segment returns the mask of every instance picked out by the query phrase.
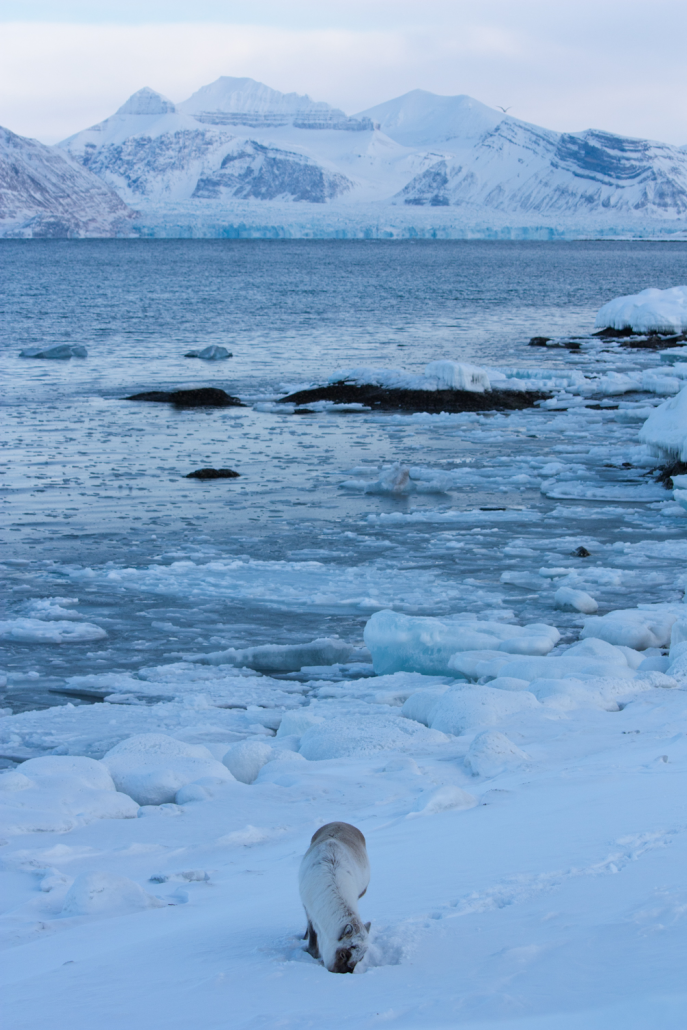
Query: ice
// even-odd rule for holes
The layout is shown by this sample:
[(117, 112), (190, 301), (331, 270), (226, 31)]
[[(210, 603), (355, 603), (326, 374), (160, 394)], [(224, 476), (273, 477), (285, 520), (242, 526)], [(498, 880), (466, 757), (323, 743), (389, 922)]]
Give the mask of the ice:
[(597, 637), (612, 644), (621, 645), (641, 651), (653, 647), (666, 647), (670, 642), (671, 629), (678, 616), (668, 611), (654, 610), (644, 611), (637, 609), (622, 609), (612, 611), (603, 616), (596, 616), (586, 619), (580, 638)]
[(471, 744), (465, 759), (465, 764), (474, 776), (494, 777), (505, 770), (512, 768), (516, 768), (529, 761), (529, 756), (519, 748), (502, 732), (491, 730), (485, 730), (475, 736)]
[(619, 330), (629, 328), (638, 333), (658, 332), (667, 333), (680, 333), (687, 330), (687, 286), (681, 285), (664, 290), (648, 288), (636, 294), (619, 297), (605, 304), (596, 315), (595, 328), (600, 329), (609, 327)]
[(590, 595), (584, 591), (562, 586), (554, 593), (554, 600), (557, 607), (562, 608), (571, 608), (577, 611), (587, 614), (594, 614), (598, 609), (598, 602)]
[(229, 771), (234, 779), (246, 784), (253, 783), (261, 769), (272, 758), (273, 750), (270, 745), (258, 740), (245, 740), (231, 746), (224, 755), (222, 760), (223, 764)]
[(648, 446), (657, 455), (665, 460), (672, 459), (687, 460), (687, 390), (681, 390), (677, 395), (664, 402), (651, 413), (639, 432), (639, 440)]
[(20, 353), (20, 357), (63, 360), (73, 357), (86, 358), (88, 355), (87, 349), (82, 345), (76, 344), (63, 344), (45, 348), (35, 347), (23, 349)]
[(184, 356), (188, 358), (199, 358), (203, 360), (212, 361), (223, 360), (233, 356), (226, 348), (220, 345), (210, 345), (200, 350), (187, 352)]
[[(466, 685), (449, 687), (437, 700), (437, 704), (430, 710), (427, 726), (445, 733), (459, 736), (473, 729), (504, 723), (513, 714), (537, 708), (539, 704), (534, 695), (528, 691), (504, 691), (487, 686)], [(402, 711), (406, 716), (410, 710), (411, 697), (403, 707)]]
[(447, 742), (445, 734), (426, 729), (418, 723), (401, 718), (382, 714), (370, 715), (363, 719), (341, 716), (329, 719), (306, 730), (301, 739), (299, 751), (310, 762), (330, 759), (369, 756), (384, 750), (401, 751), (419, 750)]
[(477, 392), (489, 391), (491, 387), (489, 376), (485, 369), (476, 366), (448, 360), (429, 362), (425, 369), (425, 376), (436, 379), (442, 387)]
[(399, 612), (381, 611), (373, 615), (365, 627), (364, 640), (372, 655), (375, 672), (379, 675), (405, 670), (431, 675), (451, 673), (450, 659), (456, 652), (483, 649), (519, 654), (546, 654), (554, 647), (560, 637), (557, 628), (540, 623), (522, 627), (515, 625), (477, 620), (475, 616), (457, 616), (450, 620), (407, 616)]
[(100, 627), (86, 622), (77, 623), (60, 619), (53, 621), (45, 621), (33, 618), (17, 618), (0, 621), (0, 640), (33, 643), (75, 643), (95, 641), (105, 639), (108, 635), (106, 631)]
[(202, 745), (191, 745), (161, 733), (144, 733), (131, 736), (107, 752), (101, 761), (109, 771), (118, 789), (131, 797), (141, 805), (158, 805), (173, 802), (179, 788), (203, 777), (210, 776), (230, 781), (231, 775), (225, 766), (214, 758), (209, 750)]
[(66, 917), (81, 916), (107, 916), (118, 915), (147, 909), (164, 907), (165, 902), (145, 892), (140, 885), (128, 878), (108, 872), (100, 871), (94, 872), (82, 873), (76, 878), (66, 894), (61, 914)]
[(86, 757), (46, 756), (25, 761), (19, 770), (0, 773), (0, 833), (12, 835), (40, 832), (53, 832), (64, 833), (98, 819), (118, 819), (135, 818), (139, 806), (126, 794), (117, 792), (113, 781), (106, 768), (98, 762)]
[(328, 666), (346, 662), (353, 650), (351, 645), (337, 638), (327, 637), (314, 640), (308, 643), (284, 645), (268, 644), (239, 650), (233, 649), (201, 655), (189, 656), (189, 660), (218, 666), (227, 665), (249, 668), (263, 673), (278, 672), (282, 673), (299, 671), (305, 666)]

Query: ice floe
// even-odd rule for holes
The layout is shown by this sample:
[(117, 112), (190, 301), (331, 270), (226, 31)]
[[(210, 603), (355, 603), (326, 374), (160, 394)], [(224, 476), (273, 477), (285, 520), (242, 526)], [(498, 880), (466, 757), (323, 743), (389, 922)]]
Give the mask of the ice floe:
[(74, 617), (70, 611), (70, 620), (54, 619), (54, 607), (48, 615), (48, 620), (33, 618), (17, 618), (0, 621), (0, 640), (30, 643), (77, 643), (101, 640), (107, 637), (107, 632), (100, 627), (89, 623), (72, 621)]
[(184, 356), (188, 358), (197, 358), (208, 361), (212, 361), (223, 360), (233, 356), (226, 348), (220, 345), (209, 345), (200, 350), (187, 352)]
[(45, 348), (37, 347), (26, 348), (21, 351), (19, 356), (29, 358), (36, 358), (58, 360), (64, 360), (72, 357), (85, 358), (88, 356), (88, 351), (83, 345), (77, 344), (60, 344)]
[(613, 328), (617, 330), (630, 329), (638, 333), (654, 332), (665, 333), (680, 333), (687, 330), (687, 286), (681, 285), (664, 290), (648, 288), (636, 294), (619, 297), (608, 302), (598, 312), (595, 323), (596, 329)]

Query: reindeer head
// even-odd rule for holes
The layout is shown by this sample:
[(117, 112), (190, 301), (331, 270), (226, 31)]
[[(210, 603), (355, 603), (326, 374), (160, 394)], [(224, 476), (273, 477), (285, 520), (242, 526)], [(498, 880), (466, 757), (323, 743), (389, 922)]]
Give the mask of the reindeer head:
[(366, 953), (368, 945), (368, 935), (371, 923), (362, 924), (356, 917), (352, 917), (341, 929), (338, 938), (336, 949), (331, 964), (326, 964), (329, 971), (337, 973), (352, 973), (355, 967), (362, 959)]

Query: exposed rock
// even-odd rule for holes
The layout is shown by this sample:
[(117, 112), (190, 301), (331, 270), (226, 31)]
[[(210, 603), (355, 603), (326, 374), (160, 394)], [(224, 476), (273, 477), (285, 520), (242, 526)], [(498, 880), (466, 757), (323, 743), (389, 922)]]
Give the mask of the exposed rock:
[(656, 333), (650, 334), (652, 335), (639, 337), (635, 336), (622, 341), (621, 346), (634, 349), (661, 350), (670, 348), (683, 346), (687, 338), (687, 334), (666, 336)]
[(656, 469), (656, 480), (669, 490), (674, 488), (672, 476), (684, 475), (687, 474), (687, 463), (680, 460), (675, 460)]
[(532, 391), (525, 392), (493, 389), (482, 393), (456, 389), (432, 390), (389, 389), (370, 384), (361, 385), (341, 381), (324, 386), (300, 391), (279, 399), (279, 403), (306, 404), (322, 400), (345, 404), (360, 403), (376, 410), (426, 412), (458, 412), (508, 410), (515, 410), (532, 407), (536, 401), (548, 398), (551, 394)]
[(536, 346), (545, 347), (550, 338), (542, 336), (536, 336), (531, 338), (529, 342), (529, 346)]
[(223, 390), (216, 388), (198, 388), (187, 390), (181, 390), (169, 392), (163, 391), (149, 391), (129, 396), (123, 399), (141, 401), (167, 403), (172, 403), (178, 407), (212, 407), (245, 406), (239, 399), (228, 394)]
[(234, 470), (227, 468), (216, 469), (212, 468), (203, 468), (187, 474), (185, 478), (195, 478), (201, 480), (226, 479), (238, 478), (241, 475)]
[(576, 550), (572, 552), (572, 556), (582, 558), (591, 556), (591, 553), (583, 546), (579, 546)]

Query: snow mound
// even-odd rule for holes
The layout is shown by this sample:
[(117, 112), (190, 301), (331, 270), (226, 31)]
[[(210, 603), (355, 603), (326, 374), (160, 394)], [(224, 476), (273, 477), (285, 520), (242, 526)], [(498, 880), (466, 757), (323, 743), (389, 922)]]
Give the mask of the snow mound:
[(681, 333), (687, 330), (687, 284), (663, 290), (648, 288), (636, 294), (619, 297), (605, 304), (598, 312), (595, 323), (596, 329), (611, 328), (620, 330), (629, 328), (638, 333), (654, 332), (673, 333)]
[(687, 462), (687, 390), (682, 390), (673, 397), (659, 405), (649, 416), (639, 432), (639, 442), (646, 445), (659, 457), (677, 459)]
[(490, 777), (496, 776), (507, 769), (518, 767), (529, 760), (528, 755), (519, 748), (502, 732), (490, 730), (486, 730), (478, 734), (474, 739), (465, 758), (465, 764), (472, 774)]
[(385, 610), (374, 614), (367, 623), (364, 633), (365, 644), (372, 653), (374, 670), (379, 675), (401, 671), (419, 672), (430, 675), (455, 673), (456, 669), (450, 662), (452, 656), (458, 652), (491, 649), (495, 651), (518, 654), (545, 655), (552, 649), (561, 637), (556, 627), (543, 624), (533, 624), (523, 627), (502, 623), (479, 621), (473, 616), (457, 616), (453, 619), (441, 620), (429, 617), (414, 617), (391, 611)]
[(72, 357), (86, 358), (88, 354), (87, 350), (84, 346), (76, 344), (62, 344), (46, 348), (35, 347), (23, 349), (20, 353), (20, 357), (60, 360), (70, 359)]
[(447, 740), (444, 734), (430, 731), (416, 722), (392, 716), (381, 715), (362, 718), (337, 717), (312, 727), (304, 733), (301, 739), (300, 753), (310, 761), (371, 755), (384, 750), (408, 750), (415, 746), (425, 747), (440, 744)]
[(118, 792), (108, 771), (101, 763), (87, 757), (57, 756), (46, 756), (25, 761), (20, 770), (13, 770), (0, 774), (0, 833), (19, 834), (34, 832), (67, 832), (77, 827), (102, 818), (135, 818), (139, 807), (128, 795)]
[(666, 611), (649, 611), (634, 609), (626, 610), (614, 610), (603, 616), (594, 616), (585, 620), (585, 625), (580, 634), (581, 638), (595, 637), (613, 644), (624, 646), (640, 651), (653, 647), (665, 647), (669, 645), (672, 627), (678, 617)]
[[(449, 687), (437, 700), (435, 705), (429, 709), (427, 725), (433, 729), (458, 736), (473, 728), (497, 724), (519, 712), (540, 707), (537, 699), (528, 691), (504, 691), (485, 686), (467, 685)], [(411, 705), (412, 696), (401, 709), (402, 714), (409, 718), (409, 712), (418, 709)]]
[(188, 358), (197, 358), (210, 361), (223, 360), (233, 356), (225, 347), (218, 345), (210, 345), (200, 350), (187, 352), (184, 356)]
[(93, 915), (112, 915), (123, 914), (155, 907), (165, 907), (165, 902), (148, 894), (140, 885), (125, 877), (106, 872), (91, 872), (78, 875), (66, 894), (61, 915), (68, 916)]
[(95, 624), (62, 620), (44, 621), (40, 619), (28, 618), (19, 618), (9, 620), (0, 621), (0, 640), (30, 643), (76, 643), (100, 640), (107, 637), (106, 631)]
[(129, 737), (107, 752), (102, 761), (111, 774), (117, 788), (128, 794), (141, 805), (158, 805), (174, 802), (178, 790), (187, 784), (206, 776), (211, 776), (229, 781), (232, 777), (226, 767), (214, 758), (209, 750), (201, 745), (192, 745), (160, 733), (145, 733)]
[(458, 811), (467, 810), (477, 805), (477, 799), (471, 794), (454, 785), (445, 785), (432, 792), (423, 793), (417, 801), (415, 811), (409, 814), (409, 818), (421, 815), (431, 815), (447, 811)]
[(273, 753), (272, 747), (266, 743), (256, 740), (245, 740), (237, 743), (228, 749), (222, 760), (223, 764), (235, 779), (246, 784), (253, 783), (261, 769), (271, 758)]

